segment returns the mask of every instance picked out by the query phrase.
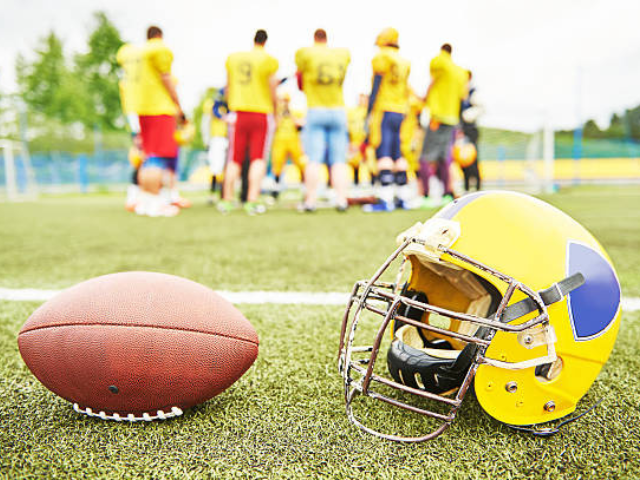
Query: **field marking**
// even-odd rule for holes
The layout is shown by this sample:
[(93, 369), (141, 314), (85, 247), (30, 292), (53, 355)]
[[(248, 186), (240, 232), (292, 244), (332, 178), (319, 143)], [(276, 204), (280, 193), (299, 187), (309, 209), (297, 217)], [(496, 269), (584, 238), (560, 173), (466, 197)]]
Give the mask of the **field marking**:
[[(310, 305), (346, 305), (349, 297), (349, 293), (335, 292), (304, 292), (282, 291), (217, 291), (222, 297), (235, 304), (287, 304)], [(19, 301), (47, 301), (63, 290), (19, 289), (0, 288), (0, 300)], [(622, 301), (622, 309), (627, 312), (640, 311), (640, 297), (624, 297)]]

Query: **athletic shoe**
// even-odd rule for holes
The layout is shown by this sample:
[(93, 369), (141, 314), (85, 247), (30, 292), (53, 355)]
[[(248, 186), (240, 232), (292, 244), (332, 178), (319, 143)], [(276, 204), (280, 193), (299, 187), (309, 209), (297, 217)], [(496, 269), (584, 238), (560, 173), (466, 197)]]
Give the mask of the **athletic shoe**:
[(263, 205), (259, 203), (255, 202), (246, 202), (244, 205), (244, 209), (247, 214), (251, 216), (258, 215), (260, 215), (266, 213), (266, 207)]
[(369, 213), (386, 212), (390, 212), (395, 210), (395, 204), (391, 202), (380, 201), (379, 203), (373, 204), (363, 205), (362, 209), (364, 212)]
[(441, 200), (441, 205), (445, 205), (454, 201), (454, 196), (451, 194), (444, 194)]
[(301, 213), (312, 213), (316, 212), (316, 207), (305, 203), (302, 203), (298, 205), (298, 211)]
[(217, 208), (219, 212), (225, 215), (228, 214), (236, 208), (233, 202), (228, 200), (220, 200), (217, 204)]
[(336, 210), (341, 213), (343, 213), (347, 211), (348, 207), (349, 206), (347, 202), (343, 203), (338, 203), (336, 206)]
[(438, 201), (437, 201), (430, 197), (422, 197), (419, 202), (417, 202), (416, 208), (423, 209), (434, 209), (440, 206), (442, 204)]
[(409, 202), (400, 199), (396, 199), (395, 201), (395, 205), (396, 209), (405, 210), (412, 210), (413, 208)]

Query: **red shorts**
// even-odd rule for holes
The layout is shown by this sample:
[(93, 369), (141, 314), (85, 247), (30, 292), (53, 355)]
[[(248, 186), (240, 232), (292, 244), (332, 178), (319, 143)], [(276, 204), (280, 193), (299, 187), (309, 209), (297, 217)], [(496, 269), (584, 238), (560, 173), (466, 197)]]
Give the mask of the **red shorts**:
[(170, 115), (165, 115), (147, 116), (139, 115), (140, 129), (140, 133), (142, 141), (142, 147), (146, 157), (174, 158), (178, 156), (178, 146), (174, 136), (176, 128), (176, 120), (174, 116)]
[(248, 150), (250, 162), (259, 159), (267, 160), (270, 150), (275, 124), (272, 115), (263, 113), (237, 111), (232, 113), (228, 134), (229, 139), (228, 156), (228, 161), (233, 161), (242, 166)]

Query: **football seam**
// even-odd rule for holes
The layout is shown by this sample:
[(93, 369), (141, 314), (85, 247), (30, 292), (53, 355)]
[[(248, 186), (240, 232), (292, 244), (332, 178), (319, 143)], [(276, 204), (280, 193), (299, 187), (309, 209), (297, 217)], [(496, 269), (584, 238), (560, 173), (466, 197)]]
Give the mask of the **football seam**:
[(175, 327), (166, 327), (154, 325), (134, 324), (99, 323), (84, 323), (83, 324), (73, 323), (51, 325), (35, 327), (19, 332), (19, 336), (26, 333), (34, 332), (39, 330), (50, 329), (61, 327), (75, 327), (98, 326), (125, 327), (133, 327), (180, 331), (192, 333), (197, 333), (227, 338), (244, 342), (259, 346), (259, 341), (257, 342), (247, 339), (225, 334), (209, 332), (194, 329)]

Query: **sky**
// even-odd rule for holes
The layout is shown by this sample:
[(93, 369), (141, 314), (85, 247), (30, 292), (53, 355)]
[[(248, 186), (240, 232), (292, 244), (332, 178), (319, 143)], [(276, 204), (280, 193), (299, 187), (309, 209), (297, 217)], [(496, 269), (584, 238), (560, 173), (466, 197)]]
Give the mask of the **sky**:
[[(325, 0), (314, 2), (299, 0), (234, 0), (230, 1), (154, 0), (153, 4), (131, 0), (1, 0), (3, 13), (0, 17), (0, 92), (15, 91), (15, 59), (18, 52), (30, 58), (42, 37), (52, 30), (62, 38), (66, 54), (85, 51), (89, 33), (94, 26), (93, 12), (103, 10), (120, 31), (124, 40), (142, 44), (147, 26), (155, 24), (163, 28), (165, 41), (174, 52), (173, 72), (179, 81), (179, 92), (184, 110), (191, 111), (208, 86), (222, 86), (225, 82), (224, 62), (230, 53), (251, 48), (255, 29), (265, 28), (270, 36), (266, 47), (280, 62), (279, 77), (295, 74), (294, 54), (297, 49), (311, 44), (314, 29), (323, 28), (327, 31), (330, 45), (349, 48), (352, 59), (344, 86), (346, 104), (355, 104), (359, 92), (368, 92), (371, 84), (371, 58), (375, 53), (374, 40), (379, 31), (389, 26), (399, 29), (400, 53), (412, 62), (411, 85), (421, 95), (425, 93), (429, 82), (428, 64), (443, 42), (452, 43), (454, 62), (473, 71), (477, 90), (487, 110), (480, 123), (488, 126), (533, 131), (547, 124), (555, 128), (571, 129), (588, 118), (594, 118), (602, 126), (607, 126), (611, 114), (640, 105), (640, 2), (635, 0)], [(303, 102), (302, 94), (294, 93), (294, 101)], [(294, 89), (292, 82), (284, 88)]]

